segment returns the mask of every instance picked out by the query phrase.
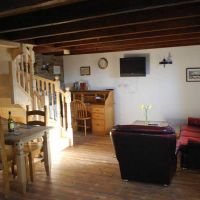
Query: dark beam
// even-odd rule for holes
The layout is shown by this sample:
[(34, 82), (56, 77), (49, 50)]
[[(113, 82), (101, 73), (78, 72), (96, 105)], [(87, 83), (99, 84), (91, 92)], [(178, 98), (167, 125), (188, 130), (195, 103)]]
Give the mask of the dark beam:
[[(147, 26), (142, 26), (142, 29), (133, 29), (125, 30), (129, 27), (125, 27), (124, 29), (119, 29), (119, 31), (116, 31), (112, 30), (112, 34), (108, 34), (108, 33), (104, 35), (100, 33), (97, 33), (98, 36), (89, 34), (85, 36), (87, 38), (81, 37), (81, 35), (78, 35), (76, 39), (73, 37), (69, 37), (68, 42), (64, 42), (55, 44), (52, 46), (59, 47), (65, 47), (78, 46), (88, 44), (93, 44), (97, 43), (113, 41), (122, 40), (126, 40), (132, 38), (132, 39), (140, 35), (144, 37), (152, 37), (158, 35), (165, 35), (176, 34), (187, 33), (191, 33), (194, 31), (199, 31), (200, 24), (195, 26), (194, 25), (184, 26), (178, 26), (171, 24), (171, 26), (162, 27), (163, 24), (161, 24), (161, 27), (156, 28), (152, 26), (152, 27)], [(107, 31), (102, 31), (105, 32)]]
[(84, 0), (27, 0), (22, 0), (18, 1), (14, 0), (7, 0), (2, 3), (1, 2), (0, 13), (0, 18), (5, 17), (11, 16), (24, 13), (31, 12), (38, 10), (45, 9), (65, 4), (69, 4), (82, 1)]
[(43, 27), (41, 31), (38, 31), (38, 29), (23, 31), (8, 33), (6, 35), (10, 40), (21, 41), (32, 39), (36, 37), (44, 37), (55, 36), (51, 39), (57, 38), (58, 35), (60, 35), (58, 38), (63, 36), (65, 41), (77, 41), (85, 39), (99, 38), (105, 36), (119, 35), (124, 34), (128, 34), (134, 32), (143, 32), (155, 30), (171, 29), (175, 28), (184, 27), (189, 27), (193, 26), (200, 25), (200, 17), (187, 17), (189, 18), (184, 19), (186, 18), (168, 20), (160, 22), (151, 22), (138, 24), (129, 24), (125, 26), (103, 28), (103, 29), (84, 31), (77, 30), (77, 32), (71, 33), (71, 31), (64, 28), (64, 30), (59, 27), (55, 28), (51, 28), (46, 27), (46, 29), (44, 28)]
[(89, 54), (96, 53), (110, 52), (123, 51), (133, 50), (148, 49), (161, 48), (168, 47), (185, 46), (195, 45), (199, 45), (200, 43), (200, 38), (197, 39), (189, 39), (186, 41), (174, 41), (168, 42), (170, 41), (164, 42), (159, 42), (151, 44), (136, 44), (128, 45), (123, 45), (116, 47), (110, 47), (112, 46), (105, 48), (106, 47), (102, 48), (100, 47), (95, 49), (79, 50), (73, 50), (73, 48), (70, 52), (70, 55), (85, 54), (91, 53)]
[(110, 47), (117, 47), (126, 45), (128, 47), (129, 45), (146, 44), (155, 44), (161, 42), (181, 41), (185, 41), (189, 39), (196, 39), (200, 38), (200, 32), (196, 33), (190, 33), (179, 35), (181, 34), (172, 35), (160, 36), (158, 35), (154, 37), (144, 37), (136, 39), (132, 39), (116, 41), (108, 42), (97, 43), (92, 45), (89, 44), (80, 46), (72, 47), (69, 49), (74, 51), (79, 50), (81, 51), (82, 50), (84, 51), (88, 49), (105, 48), (112, 46)]
[[(107, 28), (115, 27), (119, 27), (119, 26), (123, 27), (130, 24), (143, 24), (145, 27), (145, 24), (153, 22), (158, 22), (162, 23), (163, 21), (175, 19), (187, 18), (188, 16), (192, 17), (193, 16), (200, 16), (200, 2), (195, 8), (188, 6), (184, 6), (178, 7), (178, 11), (176, 7), (172, 7), (174, 8), (169, 11), (171, 12), (166, 12), (166, 10), (162, 8), (163, 9), (158, 9), (153, 11), (145, 12), (131, 13), (126, 14), (124, 15), (120, 15), (114, 16), (107, 18), (101, 18), (90, 21), (90, 20), (79, 22), (72, 24), (69, 28), (70, 31), (76, 27), (76, 31), (80, 28), (81, 31), (81, 27), (87, 27), (93, 30)], [(34, 42), (36, 44), (51, 44), (52, 42), (57, 43), (61, 42), (68, 41), (68, 35), (57, 35), (59, 36), (54, 36), (50, 37), (42, 38), (35, 39)]]
[(60, 51), (63, 55), (64, 49), (62, 48), (57, 48), (48, 46), (36, 47), (38, 46), (34, 47), (35, 54), (36, 53), (52, 53), (59, 52), (60, 54)]
[[(23, 30), (42, 27), (51, 26), (66, 23), (70, 23), (80, 21), (85, 21), (86, 25), (88, 20), (97, 19), (102, 18), (104, 21), (106, 17), (112, 18), (112, 22), (117, 20), (121, 24), (125, 22), (122, 18), (132, 17), (136, 17), (136, 21), (138, 20), (137, 18), (143, 14), (143, 18), (147, 20), (146, 14), (147, 10), (150, 18), (149, 20), (155, 19), (154, 10), (158, 9), (159, 15), (162, 13), (166, 18), (170, 12), (171, 16), (178, 17), (182, 12), (182, 8), (185, 9), (186, 17), (190, 12), (191, 7), (193, 7), (193, 14), (198, 14), (199, 2), (198, 0), (155, 0), (151, 1), (143, 0), (117, 0), (119, 1), (113, 0), (94, 0), (92, 1), (80, 2), (80, 3), (57, 7), (58, 8), (52, 8), (31, 13), (22, 14), (22, 15), (15, 16), (15, 20), (11, 17), (0, 19), (0, 33)], [(189, 11), (186, 10), (188, 6)], [(134, 13), (135, 15), (130, 16)], [(177, 11), (177, 6), (179, 8)]]

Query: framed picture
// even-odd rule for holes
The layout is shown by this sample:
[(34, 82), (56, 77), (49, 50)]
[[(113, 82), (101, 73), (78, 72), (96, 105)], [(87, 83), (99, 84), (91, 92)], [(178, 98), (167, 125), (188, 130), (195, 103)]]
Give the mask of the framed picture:
[(84, 67), (80, 67), (80, 74), (81, 76), (90, 75), (90, 66), (86, 66)]
[(60, 75), (61, 73), (60, 66), (53, 66), (53, 74), (56, 75)]
[(198, 68), (186, 68), (186, 81), (189, 82), (200, 82), (200, 67), (196, 67)]

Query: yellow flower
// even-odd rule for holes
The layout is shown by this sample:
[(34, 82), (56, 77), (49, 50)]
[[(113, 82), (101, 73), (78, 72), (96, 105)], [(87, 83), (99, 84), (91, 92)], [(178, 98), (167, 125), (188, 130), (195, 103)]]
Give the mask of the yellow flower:
[(140, 107), (141, 110), (144, 110), (145, 106), (144, 104), (141, 104)]
[(146, 107), (149, 109), (153, 108), (152, 107), (152, 105), (150, 104)]
[(140, 108), (142, 111), (145, 110), (146, 110), (146, 111), (151, 109), (152, 107), (152, 105), (151, 104), (147, 105), (142, 104), (141, 103)]

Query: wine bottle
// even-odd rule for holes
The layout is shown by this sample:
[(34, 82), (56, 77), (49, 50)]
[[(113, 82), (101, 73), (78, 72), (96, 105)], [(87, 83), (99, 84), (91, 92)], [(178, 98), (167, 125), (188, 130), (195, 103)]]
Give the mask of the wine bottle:
[(13, 132), (14, 130), (14, 122), (11, 115), (11, 111), (9, 111), (8, 124), (8, 130), (9, 132)]

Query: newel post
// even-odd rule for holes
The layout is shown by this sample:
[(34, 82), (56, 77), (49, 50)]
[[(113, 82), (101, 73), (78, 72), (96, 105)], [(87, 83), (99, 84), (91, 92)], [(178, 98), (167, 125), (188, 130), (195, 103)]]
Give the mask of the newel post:
[(67, 108), (67, 136), (69, 139), (69, 146), (73, 146), (73, 131), (72, 127), (71, 112), (71, 105), (70, 107), (71, 101), (71, 93), (69, 89), (70, 88), (66, 88), (65, 97)]

